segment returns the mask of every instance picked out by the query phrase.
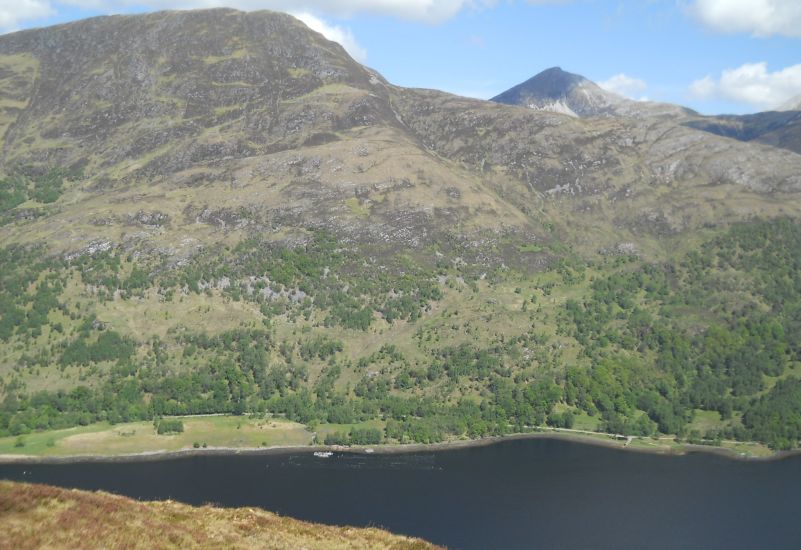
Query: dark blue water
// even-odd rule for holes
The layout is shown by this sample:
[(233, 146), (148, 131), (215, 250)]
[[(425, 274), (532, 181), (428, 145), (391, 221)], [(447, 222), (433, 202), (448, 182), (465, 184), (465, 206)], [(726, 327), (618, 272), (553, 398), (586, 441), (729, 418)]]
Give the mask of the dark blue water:
[(51, 465), (0, 465), (0, 477), (88, 489), (100, 489), (143, 499), (173, 499), (194, 504), (213, 503), (224, 506), (257, 506), (288, 516), (325, 523), (382, 526), (394, 532), (418, 536), (454, 549), (488, 548), (597, 549), (801, 549), (801, 456), (770, 462), (742, 462), (703, 453), (676, 457), (642, 454), (554, 440), (511, 440), (490, 446), (441, 452), (400, 455), (337, 454), (329, 459), (314, 458), (310, 452), (297, 455), (242, 456), (211, 456), (136, 463), (94, 463)]

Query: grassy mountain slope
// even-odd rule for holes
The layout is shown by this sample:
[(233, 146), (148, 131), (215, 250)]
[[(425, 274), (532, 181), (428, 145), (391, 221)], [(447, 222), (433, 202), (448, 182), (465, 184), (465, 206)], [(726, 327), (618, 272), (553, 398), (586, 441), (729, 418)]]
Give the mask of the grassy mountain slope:
[(48, 486), (0, 481), (0, 545), (7, 548), (157, 548), (256, 548), (287, 549), (306, 548), (423, 549), (436, 547), (421, 540), (394, 535), (375, 528), (332, 527), (295, 520), (253, 508), (223, 509), (210, 506), (194, 507), (170, 501), (158, 502), (142, 502), (106, 493), (64, 489)]
[(797, 446), (801, 427), (776, 419), (797, 414), (799, 246), (801, 156), (763, 145), (727, 139), (664, 119), (628, 118), (581, 119), (391, 85), (288, 15), (213, 10), (99, 18), (0, 37), (3, 178), (0, 182), (0, 394), (0, 436), (24, 437), (30, 431), (108, 422), (149, 421), (164, 415), (210, 413), (281, 415), (344, 441), (429, 441), (569, 424), (631, 434), (757, 440), (779, 447)]

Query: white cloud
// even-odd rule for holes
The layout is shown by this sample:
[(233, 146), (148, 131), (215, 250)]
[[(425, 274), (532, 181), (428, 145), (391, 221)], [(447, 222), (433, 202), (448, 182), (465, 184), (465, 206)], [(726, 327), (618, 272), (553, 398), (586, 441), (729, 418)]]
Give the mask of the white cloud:
[(744, 32), (759, 36), (768, 36), (776, 34), (794, 37), (801, 37), (801, 1), (797, 0), (696, 0), (690, 7), (690, 12), (707, 26), (715, 30), (723, 32)]
[(46, 17), (54, 13), (53, 9), (48, 0), (14, 0), (14, 2), (0, 2), (0, 31), (7, 31), (16, 29), (21, 21), (39, 18)]
[(495, 0), (60, 0), (60, 4), (116, 10), (127, 7), (138, 6), (154, 9), (172, 9), (205, 8), (223, 5), (229, 7), (245, 10), (267, 9), (297, 13), (318, 13), (338, 17), (347, 17), (360, 13), (389, 16), (432, 23), (439, 23), (452, 17), (465, 8), (493, 4)]
[[(314, 0), (307, 2), (296, 2), (280, 0), (226, 0), (227, 6), (243, 9), (284, 9), (305, 23), (309, 28), (342, 45), (353, 58), (362, 63), (366, 62), (367, 52), (356, 40), (351, 30), (341, 26), (333, 25), (306, 11), (296, 11), (304, 5), (320, 4), (336, 10), (372, 4), (375, 9), (403, 3), (389, 0), (379, 0), (372, 2), (368, 0), (346, 0), (339, 2), (326, 2), (322, 0)], [(213, 7), (219, 5), (219, 0), (57, 0), (57, 4), (74, 6), (91, 9), (104, 9), (111, 13), (118, 12), (127, 7), (135, 5), (159, 9), (181, 9)], [(6, 6), (6, 0), (0, 0), (0, 31), (14, 30), (20, 21), (50, 16), (56, 13), (48, 0), (15, 0), (15, 6)], [(418, 1), (419, 7), (434, 2)]]
[[(121, 13), (132, 7), (151, 9), (182, 9), (205, 8), (224, 6), (247, 11), (266, 9), (291, 13), (300, 19), (312, 29), (341, 44), (357, 61), (366, 62), (367, 51), (359, 45), (350, 29), (328, 23), (315, 14), (337, 17), (348, 17), (361, 13), (394, 17), (434, 24), (450, 19), (464, 9), (470, 7), (492, 6), (496, 0), (53, 0), (56, 4), (103, 11), (107, 13)], [(8, 17), (12, 17), (18, 10), (0, 8), (0, 29), (3, 29), (3, 12), (8, 12)], [(24, 3), (46, 3), (51, 0), (20, 0)]]
[(345, 49), (353, 58), (361, 63), (365, 63), (367, 59), (367, 51), (358, 44), (350, 29), (345, 28), (338, 26), (329, 24), (317, 17), (308, 13), (297, 13), (292, 14), (299, 19), (311, 29), (321, 34), (328, 39), (337, 42), (342, 45)]
[(695, 81), (689, 87), (690, 94), (694, 97), (700, 99), (710, 99), (719, 95), (718, 90), (719, 87), (717, 83), (711, 76), (708, 75), (703, 78)]
[(642, 99), (642, 93), (647, 89), (647, 85), (645, 81), (621, 73), (611, 77), (604, 81), (597, 83), (600, 87), (608, 91), (633, 99)]
[(692, 96), (699, 99), (723, 99), (746, 103), (761, 109), (771, 109), (779, 106), (801, 92), (801, 64), (794, 65), (775, 72), (768, 72), (767, 62), (747, 63), (737, 68), (724, 70), (718, 79), (707, 76), (692, 83), (689, 90)]

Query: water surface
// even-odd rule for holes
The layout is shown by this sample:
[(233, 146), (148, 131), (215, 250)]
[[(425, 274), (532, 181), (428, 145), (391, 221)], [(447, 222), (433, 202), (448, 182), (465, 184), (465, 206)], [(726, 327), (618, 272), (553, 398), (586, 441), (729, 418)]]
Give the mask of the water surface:
[(86, 463), (47, 465), (0, 465), (0, 477), (87, 489), (100, 489), (142, 499), (173, 499), (193, 504), (213, 503), (224, 506), (257, 506), (292, 517), (331, 524), (370, 525), (420, 537), (456, 549), (493, 548), (592, 549), (801, 549), (801, 456), (768, 462), (743, 462), (705, 453), (677, 457), (642, 454), (553, 439), (508, 440), (494, 445), (455, 450), (396, 455), (336, 454), (329, 459), (315, 458), (310, 452), (288, 455), (236, 456), (205, 456), (135, 463)]

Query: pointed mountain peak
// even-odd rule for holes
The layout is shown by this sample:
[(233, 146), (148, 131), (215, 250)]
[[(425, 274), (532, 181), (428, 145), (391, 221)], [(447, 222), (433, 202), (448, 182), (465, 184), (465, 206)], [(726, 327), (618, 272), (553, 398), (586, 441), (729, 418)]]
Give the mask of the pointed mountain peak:
[(543, 71), (526, 81), (491, 99), (499, 103), (525, 106), (533, 109), (554, 111), (578, 117), (605, 115), (612, 105), (625, 100), (604, 90), (583, 76), (565, 71), (560, 67), (556, 66)]
[(524, 89), (536, 93), (541, 97), (545, 97), (556, 99), (567, 96), (573, 89), (585, 83), (593, 84), (583, 76), (565, 71), (558, 67), (552, 67), (539, 73), (527, 81), (520, 85)]
[(684, 116), (690, 113), (687, 109), (674, 105), (633, 101), (604, 89), (584, 76), (566, 71), (556, 65), (543, 71), (526, 81), (513, 87), (490, 100), (495, 102), (526, 107), (533, 109), (556, 112), (576, 117), (621, 116), (643, 117), (656, 116)]

